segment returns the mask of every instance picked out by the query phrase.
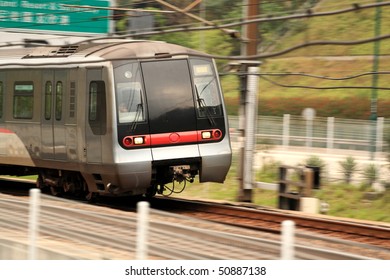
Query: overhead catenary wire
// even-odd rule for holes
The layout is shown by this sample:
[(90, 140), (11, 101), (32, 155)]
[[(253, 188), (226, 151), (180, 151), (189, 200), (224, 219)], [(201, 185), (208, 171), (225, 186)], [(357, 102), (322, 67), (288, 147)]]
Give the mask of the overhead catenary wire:
[(346, 89), (371, 89), (386, 90), (390, 90), (390, 87), (383, 87), (363, 86), (326, 86), (320, 87), (314, 86), (294, 85), (288, 85), (280, 83), (265, 77), (265, 76), (260, 75), (260, 78), (269, 82), (275, 85), (286, 88), (299, 88), (306, 89), (323, 90), (327, 90)]
[(337, 15), (345, 13), (354, 12), (361, 10), (385, 6), (390, 6), (390, 1), (386, 2), (367, 4), (363, 5), (355, 4), (348, 8), (333, 11), (323, 12), (313, 12), (313, 10), (309, 9), (304, 13), (284, 16), (277, 16), (275, 17), (271, 15), (259, 18), (247, 20), (242, 20), (231, 23), (223, 24), (216, 24), (216, 23), (212, 26), (198, 26), (182, 28), (176, 28), (157, 31), (139, 32), (134, 36), (144, 36), (162, 34), (173, 33), (177, 32), (202, 31), (217, 29), (226, 29), (239, 26), (246, 25), (254, 23), (260, 23), (276, 21), (297, 19), (328, 16)]
[[(278, 52), (261, 54), (256, 55), (242, 56), (227, 56), (208, 54), (203, 54), (199, 53), (198, 56), (217, 59), (226, 60), (253, 60), (269, 58), (277, 56), (291, 52), (298, 49), (310, 46), (323, 45), (355, 45), (369, 43), (390, 38), (390, 34), (386, 34), (381, 36), (358, 40), (352, 41), (317, 41), (309, 42), (297, 45)], [(70, 44), (70, 45), (74, 45), (102, 40), (113, 39), (113, 37), (102, 37), (100, 38), (95, 38), (84, 40)], [(189, 55), (185, 53), (171, 53), (169, 54), (161, 54), (157, 56), (160, 58), (164, 58), (168, 57), (184, 55)], [(6, 63), (4, 64), (0, 64), (0, 66), (11, 65), (31, 65), (31, 63)], [(8, 44), (0, 45), (0, 48), (4, 47), (17, 46), (26, 46), (22, 43), (20, 44)], [(64, 61), (59, 64), (72, 64), (77, 63), (74, 61)], [(156, 56), (150, 56), (146, 57), (136, 57), (139, 59), (145, 59), (156, 58)], [(93, 60), (84, 61), (80, 60), (79, 63), (93, 63)], [(62, 45), (49, 45), (52, 47), (63, 47), (68, 45), (60, 44)], [(99, 59), (95, 61), (96, 63), (104, 61), (104, 59)], [(130, 41), (123, 41), (124, 45)], [(136, 58), (134, 57), (126, 57), (126, 59)], [(33, 65), (41, 65), (40, 63)], [(125, 58), (118, 58), (119, 60)], [(55, 62), (56, 65), (59, 62)], [(42, 65), (46, 65), (44, 62)], [(51, 63), (46, 64), (50, 65)]]
[[(364, 9), (368, 9), (377, 7), (388, 6), (390, 5), (390, 1), (385, 2), (365, 4), (354, 4), (349, 8), (342, 9), (333, 11), (321, 12), (313, 12), (313, 10), (309, 9), (304, 13), (284, 16), (277, 16), (269, 15), (258, 18), (246, 20), (241, 19), (235, 22), (231, 23), (222, 24), (218, 24), (219, 21), (209, 21), (213, 25), (205, 26), (199, 26), (198, 22), (193, 24), (193, 27), (187, 26), (176, 28), (171, 28), (177, 25), (167, 27), (172, 29), (166, 29), (154, 31), (139, 32), (131, 35), (132, 37), (157, 35), (180, 32), (199, 31), (203, 31), (217, 29), (228, 29), (234, 27), (255, 23), (260, 23), (276, 21), (307, 18), (310, 17), (318, 17), (336, 15), (346, 13), (359, 11)], [(107, 8), (95, 6), (84, 6), (85, 9), (127, 9), (122, 7), (114, 8)], [(124, 35), (124, 37), (128, 37), (130, 35)], [(83, 5), (79, 7), (82, 9)]]
[[(369, 43), (390, 38), (390, 33), (385, 35), (366, 39), (353, 41), (315, 41), (297, 45), (278, 52), (251, 56), (230, 56), (208, 55), (204, 55), (205, 57), (209, 57), (217, 59), (240, 60), (251, 60), (268, 58), (277, 56), (291, 52), (298, 49), (310, 46), (323, 45), (352, 45)], [(302, 17), (322, 16), (349, 12), (373, 7), (390, 5), (390, 2), (382, 2), (378, 3), (365, 5), (355, 4), (352, 8), (329, 12), (317, 13), (310, 13), (310, 15), (305, 15)], [(303, 16), (301, 15), (294, 15), (290, 16), (276, 17), (256, 19), (233, 24), (244, 24), (248, 22), (259, 21), (269, 21), (295, 18)], [(112, 38), (111, 36), (109, 37), (94, 38), (86, 40), (83, 40), (78, 43), (74, 43), (71, 45), (86, 42), (90, 42), (101, 39)], [(338, 80), (351, 79), (352, 77), (333, 78), (329, 77), (317, 76), (323, 79)], [(283, 73), (279, 75), (302, 75), (315, 77), (315, 75), (304, 74), (300, 73)], [(19, 46), (23, 46), (26, 44), (6, 44), (4, 45), (0, 45), (0, 48), (19, 45)], [(315, 89), (330, 89), (339, 88), (341, 87), (309, 87)], [(359, 76), (372, 74), (389, 74), (383, 72), (357, 74)], [(278, 75), (275, 73), (262, 74), (262, 78), (266, 80), (265, 75)], [(303, 86), (293, 86), (284, 85), (279, 83), (280, 86), (291, 87), (308, 87)], [(73, 64), (76, 62), (72, 61), (73, 62), (62, 62), (62, 64)], [(350, 88), (373, 88), (371, 87), (347, 87)], [(127, 38), (128, 35), (124, 36), (119, 36), (115, 38)], [(269, 82), (273, 82), (275, 84), (279, 84), (276, 82), (268, 79)], [(378, 89), (383, 89), (387, 90), (387, 88), (378, 87)], [(94, 63), (90, 60), (84, 63)], [(104, 61), (100, 59), (95, 62), (101, 62)], [(7, 66), (7, 64), (0, 64), (3, 66)], [(218, 27), (225, 26), (229, 26), (227, 25), (221, 25)], [(172, 55), (182, 55), (178, 53)], [(28, 65), (26, 64), (17, 64), (20, 65)], [(161, 31), (161, 33), (165, 33), (165, 31)], [(33, 64), (38, 66), (40, 64)]]
[[(236, 22), (225, 24), (217, 24), (218, 21), (212, 21), (213, 25), (211, 26), (198, 26), (198, 23), (194, 23), (195, 26), (187, 25), (186, 26), (176, 25), (181, 27), (178, 28), (152, 31), (140, 32), (136, 34), (128, 34), (115, 37), (118, 38), (128, 38), (129, 36), (134, 37), (142, 36), (159, 35), (170, 33), (180, 32), (197, 31), (217, 29), (225, 29), (246, 24), (266, 22), (280, 20), (285, 20), (303, 18), (311, 17), (322, 16), (336, 15), (342, 13), (354, 12), (354, 11), (377, 7), (390, 5), (390, 1), (387, 2), (375, 3), (362, 5), (360, 4), (353, 4), (351, 8), (343, 9), (334, 11), (315, 13), (311, 11), (304, 14), (297, 14), (285, 16), (280, 16), (276, 17), (269, 15), (265, 17), (255, 19), (247, 20), (240, 20)], [(101, 7), (88, 6), (88, 9), (99, 8), (103, 8)], [(43, 24), (34, 24), (33, 22), (32, 26), (39, 26)], [(0, 30), (8, 30), (11, 28), (0, 28)], [(109, 38), (111, 37), (103, 36), (99, 38)], [(67, 13), (65, 12), (56, 12), (59, 13)], [(122, 9), (120, 6), (118, 9)], [(4, 20), (4, 17), (0, 18)]]
[(341, 81), (342, 80), (348, 80), (370, 75), (386, 75), (390, 74), (390, 71), (375, 71), (377, 72), (370, 71), (372, 72), (367, 72), (349, 76), (339, 77), (322, 76), (304, 73), (295, 73), (291, 72), (279, 73), (272, 73), (268, 72), (259, 74), (262, 76), (301, 76), (313, 78), (329, 80)]
[(232, 75), (244, 76), (249, 75), (257, 75), (262, 79), (274, 85), (287, 88), (299, 88), (319, 90), (324, 90), (347, 89), (374, 89), (372, 88), (383, 90), (390, 90), (390, 88), (386, 87), (359, 86), (327, 86), (321, 87), (298, 85), (290, 85), (281, 83), (271, 79), (266, 76), (301, 76), (318, 79), (337, 81), (342, 81), (354, 79), (365, 76), (372, 75), (389, 75), (390, 71), (379, 71), (377, 72), (367, 72), (349, 76), (339, 77), (333, 77), (316, 75), (304, 73), (293, 73), (289, 72), (281, 73), (269, 73), (269, 72), (254, 74), (243, 72), (230, 73), (232, 72), (224, 73), (220, 73), (221, 76)]

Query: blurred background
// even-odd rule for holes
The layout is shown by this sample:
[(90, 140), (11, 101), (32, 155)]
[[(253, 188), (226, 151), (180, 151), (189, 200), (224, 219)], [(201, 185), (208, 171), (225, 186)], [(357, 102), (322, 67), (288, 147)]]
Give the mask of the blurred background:
[[(390, 2), (374, 0), (293, 0), (289, 1), (269, 0), (158, 0), (142, 1), (132, 0), (50, 1), (46, 3), (31, 1), (0, 1), (0, 41), (3, 47), (27, 47), (31, 44), (70, 44), (84, 40), (103, 37), (128, 38), (140, 40), (160, 40), (181, 45), (203, 51), (215, 57), (220, 73), (222, 86), (230, 122), (232, 144), (235, 154), (226, 185), (194, 184), (180, 195), (216, 199), (237, 200), (240, 174), (240, 149), (243, 133), (239, 118), (243, 95), (246, 89), (243, 72), (232, 72), (232, 66), (243, 61), (255, 61), (261, 63), (258, 74), (259, 82), (257, 89), (257, 120), (255, 134), (256, 151), (253, 159), (254, 186), (253, 201), (258, 204), (276, 206), (277, 196), (273, 186), (265, 187), (257, 182), (276, 184), (278, 177), (278, 167), (283, 164), (303, 166), (309, 163), (321, 167), (321, 187), (314, 195), (330, 204), (329, 214), (388, 221), (390, 209), (388, 151), (390, 135), (390, 83), (388, 78), (390, 61), (390, 36), (387, 32), (390, 26)], [(373, 192), (374, 196), (366, 196)]]

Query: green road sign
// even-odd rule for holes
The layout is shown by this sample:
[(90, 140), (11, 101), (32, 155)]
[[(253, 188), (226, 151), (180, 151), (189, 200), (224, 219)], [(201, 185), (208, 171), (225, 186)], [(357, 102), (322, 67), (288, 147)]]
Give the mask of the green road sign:
[[(45, 1), (39, 0), (10, 0), (6, 1), (0, 0), (0, 30), (13, 29), (22, 29), (46, 31), (73, 33), (101, 34), (110, 32), (110, 10), (104, 8), (109, 8), (111, 1), (107, 0), (49, 0)], [(88, 6), (91, 8), (84, 8)]]

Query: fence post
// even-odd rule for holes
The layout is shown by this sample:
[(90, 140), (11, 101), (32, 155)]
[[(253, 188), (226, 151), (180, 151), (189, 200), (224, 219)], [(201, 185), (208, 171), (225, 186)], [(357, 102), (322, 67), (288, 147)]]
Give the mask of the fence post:
[(284, 147), (288, 147), (289, 145), (290, 125), (290, 114), (284, 114), (283, 117), (283, 145)]
[(376, 141), (377, 139), (376, 147), (376, 151), (378, 152), (382, 152), (383, 148), (383, 143), (384, 125), (384, 118), (382, 117), (378, 117), (377, 120), (377, 130)]
[(148, 244), (147, 246), (148, 241), (149, 219), (149, 203), (145, 201), (144, 201), (137, 203), (137, 231), (136, 254), (136, 259), (139, 260), (146, 260), (148, 255)]
[(281, 251), (281, 260), (293, 260), (294, 258), (295, 227), (295, 223), (292, 221), (288, 220), (282, 222), (282, 230)]
[(328, 117), (327, 120), (327, 149), (333, 149), (334, 135), (334, 117)]
[(40, 200), (40, 190), (38, 189), (31, 189), (29, 193), (30, 197), (29, 202), (30, 200), (29, 209), (29, 228), (28, 233), (29, 235), (28, 240), (29, 238), (28, 249), (28, 259), (31, 260), (36, 260), (37, 258), (37, 245), (36, 245), (38, 237), (39, 225)]

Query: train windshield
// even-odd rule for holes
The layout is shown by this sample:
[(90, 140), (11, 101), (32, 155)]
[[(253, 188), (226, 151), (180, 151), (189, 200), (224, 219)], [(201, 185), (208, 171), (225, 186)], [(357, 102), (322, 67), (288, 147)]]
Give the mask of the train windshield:
[(214, 68), (212, 64), (209, 60), (199, 59), (191, 59), (191, 63), (192, 71), (194, 78), (195, 91), (196, 95), (197, 103), (197, 112), (199, 117), (206, 117), (211, 118), (215, 116), (222, 116), (222, 107), (217, 80), (216, 76), (213, 70)]
[(142, 86), (141, 70), (138, 63), (134, 62), (135, 63), (127, 63), (116, 68), (115, 67), (116, 89), (117, 107), (118, 117), (119, 123), (131, 123), (143, 121), (145, 120), (144, 101)]

